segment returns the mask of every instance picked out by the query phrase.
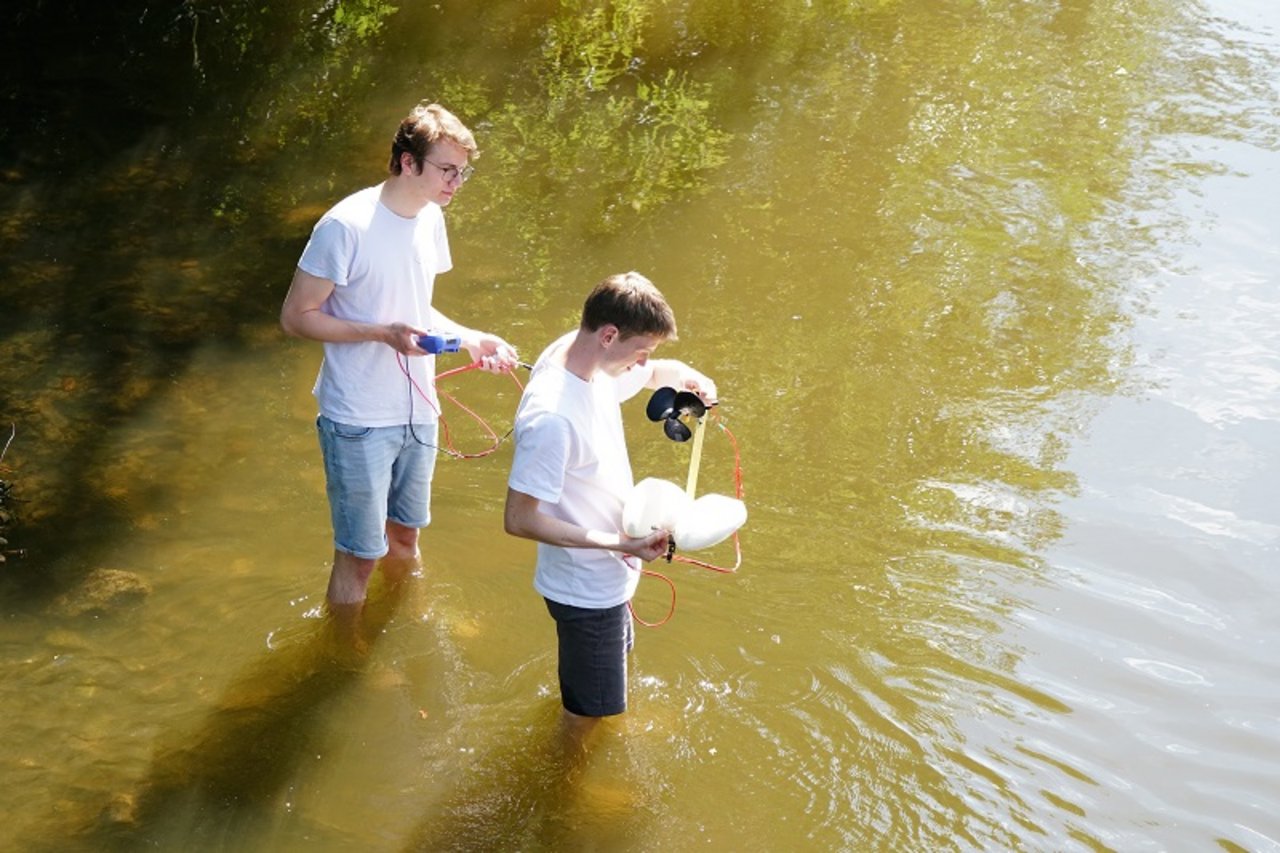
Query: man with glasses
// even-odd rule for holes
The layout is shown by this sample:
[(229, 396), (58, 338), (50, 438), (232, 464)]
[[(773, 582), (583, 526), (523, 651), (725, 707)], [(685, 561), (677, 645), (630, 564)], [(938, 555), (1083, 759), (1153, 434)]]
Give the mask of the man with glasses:
[(628, 537), (622, 530), (623, 506), (634, 484), (618, 405), (644, 388), (669, 387), (694, 393), (709, 405), (717, 399), (714, 382), (679, 360), (649, 358), (662, 342), (676, 338), (675, 316), (657, 287), (637, 272), (611, 276), (596, 286), (585, 302), (579, 328), (551, 344), (536, 363), (516, 414), (514, 456), (508, 484), (504, 523), (507, 533), (538, 541), (534, 584), (557, 625), (560, 687), (568, 745), (582, 748), (600, 718), (622, 713), (626, 707), (626, 659), (633, 637), (629, 602), (638, 584), (640, 563), (666, 554), (669, 533), (660, 529), (642, 537)]
[(318, 427), (336, 548), (327, 593), (328, 608), (342, 632), (360, 646), (359, 620), (370, 576), (378, 561), (389, 580), (400, 580), (418, 565), (418, 534), (429, 522), (430, 486), (435, 463), (438, 402), (434, 388), (434, 356), (419, 344), (420, 335), (453, 336), (481, 367), (492, 372), (510, 371), (517, 363), (516, 351), (501, 338), (454, 322), (433, 306), (435, 277), (452, 267), (443, 211), (473, 171), (468, 161), (478, 154), (474, 137), (458, 118), (439, 105), (422, 102), (401, 123), (392, 143), (387, 180), (342, 199), (318, 221), (302, 254), (281, 311), (281, 326), (290, 335), (323, 342), (324, 355), (314, 390), (319, 406)]

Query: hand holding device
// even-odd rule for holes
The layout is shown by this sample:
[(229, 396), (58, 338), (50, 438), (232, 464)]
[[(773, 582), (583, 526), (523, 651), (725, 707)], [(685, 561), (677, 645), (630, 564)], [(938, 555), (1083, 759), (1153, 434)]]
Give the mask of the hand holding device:
[(460, 338), (455, 335), (431, 333), (423, 335), (419, 335), (416, 340), (418, 346), (430, 354), (438, 354), (459, 351), (461, 345)]

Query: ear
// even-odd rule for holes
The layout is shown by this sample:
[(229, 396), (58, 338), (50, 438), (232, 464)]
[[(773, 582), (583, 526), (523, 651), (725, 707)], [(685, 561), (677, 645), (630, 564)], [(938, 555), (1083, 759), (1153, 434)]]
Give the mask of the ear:
[(412, 175), (418, 174), (415, 170), (416, 164), (412, 154), (408, 152), (401, 152), (400, 161), (403, 174)]
[(620, 336), (620, 331), (616, 325), (606, 323), (597, 331), (598, 339), (603, 346), (607, 347), (612, 345)]

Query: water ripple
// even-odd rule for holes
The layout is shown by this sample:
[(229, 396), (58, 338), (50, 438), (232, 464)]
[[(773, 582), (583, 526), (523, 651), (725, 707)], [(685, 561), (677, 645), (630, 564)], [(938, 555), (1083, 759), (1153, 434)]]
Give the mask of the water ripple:
[(1125, 662), (1143, 673), (1162, 680), (1180, 684), (1211, 686), (1211, 682), (1203, 676), (1187, 668), (1163, 661), (1126, 657)]
[(1228, 537), (1260, 545), (1270, 545), (1280, 542), (1280, 525), (1240, 518), (1237, 514), (1228, 510), (1218, 509), (1190, 499), (1164, 493), (1150, 488), (1142, 487), (1133, 490), (1139, 500), (1152, 506), (1166, 516), (1196, 530), (1214, 536)]
[(1094, 572), (1087, 575), (1077, 570), (1071, 572), (1065, 580), (1079, 588), (1087, 588), (1093, 594), (1150, 612), (1170, 616), (1192, 625), (1199, 625), (1221, 631), (1226, 629), (1227, 621), (1224, 617), (1209, 610), (1206, 605), (1193, 602), (1177, 596), (1167, 589), (1159, 589), (1106, 572)]

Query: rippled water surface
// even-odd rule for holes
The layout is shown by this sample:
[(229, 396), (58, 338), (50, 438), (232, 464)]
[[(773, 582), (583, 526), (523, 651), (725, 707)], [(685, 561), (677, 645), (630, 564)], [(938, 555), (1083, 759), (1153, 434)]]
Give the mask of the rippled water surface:
[[(4, 46), (23, 61), (5, 90), (0, 187), (0, 384), (0, 478), (12, 485), (0, 587), (0, 788), (15, 849), (404, 850), (409, 849), (1280, 850), (1280, 624), (1273, 616), (1280, 554), (1280, 290), (1280, 15), (1270, 2), (782, 3), (671, 2), (435, 4), (369, 3), (86, 5), (73, 16), (76, 49), (54, 59), (34, 47), (61, 25), (42, 4), (26, 4)], [(736, 576), (660, 563), (677, 590), (675, 617), (637, 639), (629, 713), (610, 723), (580, 776), (562, 783), (552, 743), (557, 707), (553, 626), (531, 587), (533, 548), (500, 530), (509, 444), (483, 459), (441, 461), (423, 571), (406, 590), (374, 589), (368, 617), (383, 626), (367, 661), (333, 661), (321, 613), (331, 545), (310, 393), (320, 348), (282, 337), (274, 318), (311, 224), (338, 197), (379, 180), (390, 132), (421, 97), (443, 99), (478, 133), (477, 175), (447, 210), (456, 266), (436, 288), (445, 312), (508, 337), (529, 357), (574, 322), (585, 291), (605, 274), (635, 267), (659, 284), (677, 311), (681, 339), (663, 349), (717, 378), (727, 432), (708, 433), (699, 488), (731, 493), (736, 437), (750, 513)], [(684, 481), (689, 456), (648, 423), (639, 400), (625, 410), (635, 474)], [(520, 393), (510, 380), (468, 372), (441, 385), (504, 433)], [(487, 441), (460, 408), (445, 409), (457, 446), (467, 452)], [(668, 607), (668, 588), (646, 578), (635, 605), (650, 620)], [(106, 583), (110, 601), (90, 608), (92, 584)], [(695, 556), (731, 564), (729, 545)]]

